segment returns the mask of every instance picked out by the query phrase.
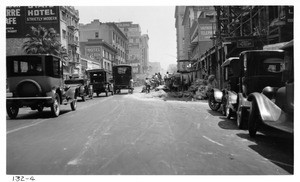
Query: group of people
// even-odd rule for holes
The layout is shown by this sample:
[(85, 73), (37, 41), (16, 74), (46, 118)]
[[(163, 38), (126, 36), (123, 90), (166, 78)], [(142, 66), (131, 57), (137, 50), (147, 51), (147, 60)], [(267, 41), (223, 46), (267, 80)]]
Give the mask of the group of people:
[(152, 77), (148, 78), (148, 76), (145, 80), (145, 92), (148, 93), (150, 92), (152, 86), (152, 89), (154, 89), (160, 85), (166, 84), (169, 80), (170, 76), (168, 72), (164, 75), (164, 78), (161, 77), (163, 76), (159, 73), (155, 73)]

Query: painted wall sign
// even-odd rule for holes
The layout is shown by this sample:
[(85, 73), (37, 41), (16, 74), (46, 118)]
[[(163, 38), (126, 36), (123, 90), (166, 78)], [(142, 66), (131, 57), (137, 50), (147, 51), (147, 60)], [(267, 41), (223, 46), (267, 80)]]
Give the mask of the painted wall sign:
[(6, 9), (6, 37), (9, 38), (25, 38), (27, 34), (31, 34), (31, 28), (32, 26), (36, 27), (40, 25), (48, 29), (50, 28), (54, 28), (58, 34), (59, 32), (60, 34), (59, 8), (58, 6), (7, 6)]
[(102, 51), (101, 46), (86, 46), (85, 49), (85, 55), (93, 59), (97, 60), (101, 60), (102, 55), (101, 57)]

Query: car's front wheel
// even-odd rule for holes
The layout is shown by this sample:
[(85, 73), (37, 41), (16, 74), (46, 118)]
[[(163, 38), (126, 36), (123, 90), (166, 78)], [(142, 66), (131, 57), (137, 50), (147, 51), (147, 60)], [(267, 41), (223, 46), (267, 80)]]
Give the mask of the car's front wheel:
[(247, 116), (248, 112), (246, 108), (239, 106), (237, 112), (237, 125), (239, 129), (245, 129), (246, 127), (246, 123), (247, 125), (246, 120), (248, 119)]
[(19, 110), (19, 108), (17, 106), (13, 105), (7, 105), (7, 112), (8, 116), (12, 119), (15, 119), (17, 117)]
[(60, 113), (60, 99), (58, 94), (56, 93), (55, 95), (53, 104), (51, 106), (51, 112), (54, 117), (58, 117)]
[(252, 102), (249, 114), (248, 125), (248, 129), (250, 137), (255, 137), (260, 125), (261, 125), (261, 117), (260, 117), (256, 101), (252, 101)]
[(215, 94), (211, 93), (208, 100), (209, 107), (214, 111), (217, 111), (220, 107), (221, 103), (216, 101), (215, 100), (214, 95)]

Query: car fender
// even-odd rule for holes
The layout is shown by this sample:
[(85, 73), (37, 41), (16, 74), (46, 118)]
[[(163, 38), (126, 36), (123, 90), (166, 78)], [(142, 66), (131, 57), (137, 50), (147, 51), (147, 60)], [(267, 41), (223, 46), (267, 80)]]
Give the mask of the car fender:
[(77, 88), (78, 87), (70, 87), (65, 93), (66, 98), (68, 99), (72, 99), (72, 101), (75, 97), (76, 92)]
[(289, 132), (293, 133), (293, 125), (289, 124), (289, 125), (283, 123), (291, 123), (291, 120), (293, 120), (292, 116), (286, 113), (279, 107), (266, 96), (263, 94), (256, 92), (254, 92), (248, 96), (248, 100), (251, 101), (255, 100), (257, 104), (258, 109), (261, 120), (266, 124), (283, 130)]
[(228, 99), (229, 104), (236, 104), (237, 102), (238, 94), (236, 92), (232, 91), (227, 91)]
[(211, 91), (214, 96), (215, 101), (220, 102), (222, 102), (223, 92), (220, 90), (216, 88), (213, 88)]
[(242, 93), (238, 93), (237, 99), (238, 103), (238, 108), (240, 106), (241, 107), (250, 108), (251, 102), (247, 100), (247, 97), (246, 99)]

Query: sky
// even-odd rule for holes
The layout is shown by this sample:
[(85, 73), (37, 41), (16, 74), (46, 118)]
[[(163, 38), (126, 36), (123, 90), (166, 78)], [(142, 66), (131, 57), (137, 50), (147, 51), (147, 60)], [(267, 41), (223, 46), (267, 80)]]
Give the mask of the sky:
[(134, 23), (140, 25), (142, 34), (148, 34), (149, 38), (149, 62), (161, 62), (161, 67), (166, 70), (169, 64), (176, 64), (176, 33), (174, 13), (175, 13), (175, 6), (75, 6), (75, 9), (79, 10), (79, 22), (85, 24), (89, 23), (95, 19), (99, 19), (100, 22), (119, 22), (130, 21)]

